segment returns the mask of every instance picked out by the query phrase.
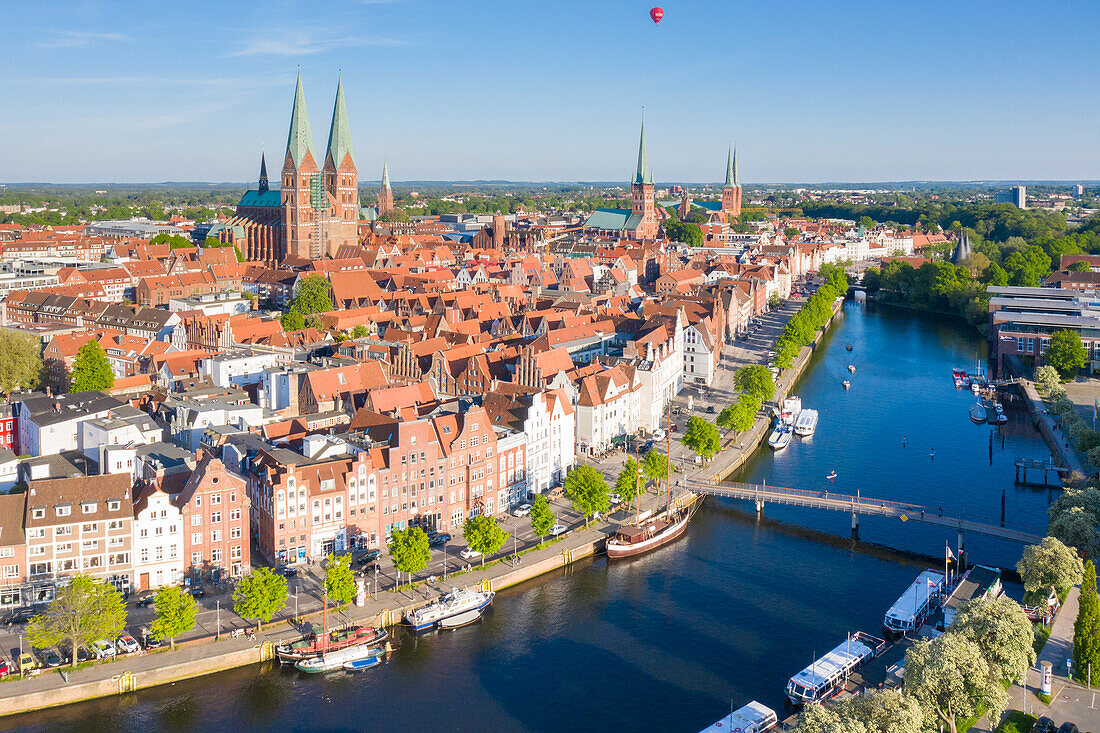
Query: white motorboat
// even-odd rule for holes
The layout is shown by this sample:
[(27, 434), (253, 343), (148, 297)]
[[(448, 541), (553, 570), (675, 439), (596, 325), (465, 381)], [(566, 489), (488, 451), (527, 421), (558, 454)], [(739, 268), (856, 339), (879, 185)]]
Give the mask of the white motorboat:
[(472, 591), (468, 589), (453, 589), (451, 593), (446, 594), (434, 603), (410, 611), (405, 614), (406, 623), (416, 631), (422, 631), (441, 625), (445, 620), (459, 615), (471, 610), (475, 610), (479, 613), (492, 603), (495, 594), (490, 591)]
[(873, 658), (882, 652), (886, 645), (885, 640), (857, 631), (834, 649), (791, 678), (786, 689), (787, 696), (793, 704), (800, 705), (825, 701), (842, 691), (851, 672), (868, 660)]
[(784, 399), (780, 415), (780, 419), (782, 423), (789, 426), (794, 424), (801, 412), (802, 408), (800, 397), (792, 396)]
[(945, 577), (943, 573), (932, 570), (926, 570), (920, 574), (909, 588), (898, 599), (885, 614), (883, 626), (888, 635), (901, 635), (918, 630), (929, 615), (939, 608), (945, 584)]
[(769, 438), (768, 443), (769, 447), (775, 450), (781, 450), (787, 447), (791, 440), (793, 434), (791, 428), (786, 425), (779, 425), (774, 429)]
[(851, 384), (848, 380), (844, 380), (842, 383), (843, 388), (847, 390), (848, 389), (850, 389), (851, 385)]
[(855, 373), (856, 369), (856, 368), (853, 364), (849, 364), (847, 368), (850, 373)]
[(440, 629), (447, 629), (456, 628), (473, 623), (481, 618), (483, 610), (474, 608), (463, 612), (457, 615), (448, 617), (441, 620), (438, 625)]
[(795, 423), (794, 428), (795, 434), (805, 437), (811, 436), (814, 434), (818, 420), (818, 412), (813, 409), (803, 409)]

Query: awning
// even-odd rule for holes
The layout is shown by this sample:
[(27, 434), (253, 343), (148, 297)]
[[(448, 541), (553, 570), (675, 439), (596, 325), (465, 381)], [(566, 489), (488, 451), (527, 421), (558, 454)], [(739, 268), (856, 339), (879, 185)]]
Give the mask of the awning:
[(630, 440), (631, 436), (624, 434), (615, 437), (611, 440), (612, 445), (620, 444), (624, 444)]

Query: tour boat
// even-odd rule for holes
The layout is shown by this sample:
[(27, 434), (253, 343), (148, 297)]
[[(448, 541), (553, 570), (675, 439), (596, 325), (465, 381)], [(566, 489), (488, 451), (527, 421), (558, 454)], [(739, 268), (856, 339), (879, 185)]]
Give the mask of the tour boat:
[(776, 712), (755, 700), (722, 718), (706, 728), (699, 733), (762, 733), (774, 727), (778, 721)]
[(317, 673), (332, 671), (344, 668), (345, 663), (363, 660), (382, 655), (384, 651), (381, 647), (360, 646), (347, 647), (334, 651), (327, 651), (316, 657), (300, 660), (295, 663), (295, 667), (302, 672)]
[(627, 557), (643, 553), (661, 546), (679, 537), (685, 530), (699, 502), (693, 502), (690, 506), (681, 508), (661, 519), (651, 519), (640, 525), (621, 526), (613, 537), (606, 541), (606, 552), (609, 558)]
[(849, 364), (847, 368), (850, 373), (855, 373), (856, 369), (854, 365), (853, 364)]
[(834, 649), (791, 678), (786, 686), (786, 695), (793, 704), (800, 705), (822, 702), (831, 698), (843, 690), (849, 676), (859, 666), (881, 653), (886, 647), (886, 641), (861, 632), (856, 632)]
[(883, 626), (888, 636), (902, 635), (919, 629), (927, 617), (939, 607), (945, 580), (944, 573), (933, 570), (927, 570), (919, 574), (911, 586), (897, 600), (885, 614)]
[(803, 409), (794, 425), (794, 430), (795, 434), (805, 437), (811, 436), (814, 434), (818, 420), (818, 412), (813, 409)]
[(783, 424), (788, 426), (793, 425), (801, 413), (802, 407), (800, 398), (793, 396), (784, 399), (780, 415), (780, 420)]
[(331, 632), (326, 639), (325, 634), (311, 634), (293, 642), (277, 646), (275, 650), (277, 658), (283, 663), (294, 663), (302, 660), (320, 656), (323, 652), (339, 650), (343, 648), (374, 644), (385, 640), (389, 634), (384, 628), (360, 627), (353, 629), (344, 629)]
[(769, 447), (775, 450), (782, 450), (789, 444), (792, 436), (792, 431), (789, 426), (780, 424), (774, 429), (769, 438), (768, 443)]
[(843, 388), (847, 390), (848, 389), (850, 389), (851, 384), (848, 380), (844, 380), (842, 383)]
[(481, 618), (483, 611), (475, 608), (463, 612), (457, 615), (445, 618), (439, 622), (439, 629), (445, 629), (458, 628), (473, 623)]
[(382, 658), (379, 656), (373, 656), (363, 659), (348, 661), (343, 663), (343, 669), (349, 671), (363, 671), (372, 668), (381, 664)]
[(430, 629), (440, 625), (447, 619), (458, 616), (472, 610), (476, 611), (480, 614), (485, 608), (491, 604), (495, 594), (491, 591), (473, 591), (465, 589), (454, 589), (449, 593), (444, 595), (437, 601), (425, 606), (406, 612), (405, 621), (413, 630), (418, 632)]
[(977, 424), (982, 424), (986, 422), (986, 411), (984, 406), (980, 403), (975, 403), (969, 410), (970, 419)]

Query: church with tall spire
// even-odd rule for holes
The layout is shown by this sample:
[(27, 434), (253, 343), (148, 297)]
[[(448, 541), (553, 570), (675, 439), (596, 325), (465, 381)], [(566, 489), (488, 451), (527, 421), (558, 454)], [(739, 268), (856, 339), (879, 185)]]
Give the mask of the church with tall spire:
[(246, 192), (238, 204), (236, 214), (215, 232), (219, 239), (235, 244), (247, 260), (275, 264), (290, 258), (308, 260), (334, 256), (341, 246), (358, 244), (358, 220), (359, 216), (358, 173), (354, 158), (342, 81), (338, 82), (327, 144), (323, 157), (319, 158), (315, 151), (302, 81), (299, 73), (295, 91), (279, 189), (271, 190), (268, 178), (265, 153), (261, 157), (261, 169), (257, 188)]
[(722, 196), (721, 213), (729, 217), (737, 217), (741, 215), (742, 201), (742, 191), (738, 175), (736, 150), (731, 148), (728, 152), (726, 176), (723, 188)]
[(655, 198), (655, 186), (648, 162), (644, 121), (643, 119), (640, 135), (636, 169), (631, 182), (631, 192), (632, 204), (631, 209), (596, 209), (585, 223), (584, 227), (595, 233), (620, 236), (624, 238), (640, 240), (657, 238), (659, 228), (659, 222)]

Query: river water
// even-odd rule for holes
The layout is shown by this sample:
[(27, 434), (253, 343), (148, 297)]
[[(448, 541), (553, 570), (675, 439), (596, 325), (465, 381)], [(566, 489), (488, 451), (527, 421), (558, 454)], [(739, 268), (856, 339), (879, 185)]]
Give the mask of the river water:
[[(0, 721), (0, 729), (175, 730), (326, 729), (484, 731), (696, 731), (753, 698), (782, 711), (786, 679), (857, 629), (878, 634), (884, 612), (924, 566), (941, 566), (945, 542), (957, 543), (954, 531), (895, 520), (862, 518), (861, 542), (852, 542), (848, 515), (770, 506), (759, 523), (747, 502), (707, 500), (683, 538), (648, 555), (624, 561), (592, 560), (499, 594), (492, 610), (479, 625), (417, 637), (397, 632), (398, 652), (383, 667), (358, 675), (307, 676), (275, 665), (238, 670), (143, 692)], [(973, 398), (952, 388), (950, 370), (984, 357), (985, 343), (962, 323), (896, 309), (869, 310), (850, 302), (796, 388), (805, 405), (822, 412), (816, 434), (775, 455), (765, 447), (740, 473), (738, 479), (801, 488), (826, 488), (826, 474), (836, 470), (835, 491), (916, 502), (997, 523), (1004, 491), (1008, 524), (1043, 530), (1049, 491), (1014, 486), (1014, 458), (1050, 455), (1023, 411), (1012, 409), (990, 452), (990, 427), (971, 424), (967, 411)], [(971, 561), (1011, 568), (1021, 547), (998, 540), (966, 537)]]

